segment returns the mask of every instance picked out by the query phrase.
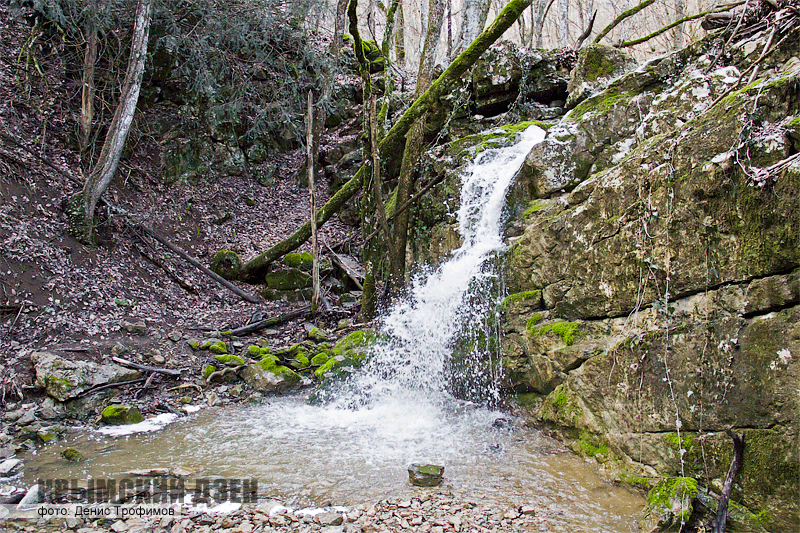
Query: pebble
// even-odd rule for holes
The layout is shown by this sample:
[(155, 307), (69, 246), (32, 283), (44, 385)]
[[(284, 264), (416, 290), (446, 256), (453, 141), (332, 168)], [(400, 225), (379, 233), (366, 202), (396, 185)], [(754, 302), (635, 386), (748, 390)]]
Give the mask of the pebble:
[[(264, 504), (247, 506), (228, 515), (214, 515), (190, 513), (174, 518), (133, 518), (126, 520), (92, 522), (92, 528), (76, 529), (82, 533), (110, 532), (115, 533), (136, 533), (150, 531), (178, 533), (367, 533), (412, 531), (423, 533), (483, 532), (512, 533), (520, 531), (545, 531), (552, 527), (545, 512), (538, 514), (533, 506), (526, 504), (503, 507), (461, 500), (444, 490), (406, 499), (386, 499), (355, 506), (345, 511), (338, 507), (327, 507), (316, 516), (296, 514), (287, 508), (277, 512)], [(73, 532), (79, 524), (72, 524)]]

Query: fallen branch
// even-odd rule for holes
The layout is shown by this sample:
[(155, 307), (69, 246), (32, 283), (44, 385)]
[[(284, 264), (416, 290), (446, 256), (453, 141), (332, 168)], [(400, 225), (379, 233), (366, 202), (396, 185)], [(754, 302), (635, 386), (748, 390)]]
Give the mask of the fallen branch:
[(573, 50), (578, 50), (586, 39), (590, 36), (596, 19), (597, 13), (596, 9), (593, 13), (591, 18), (588, 24), (586, 29), (577, 40), (574, 46), (573, 45)]
[(256, 332), (266, 328), (270, 326), (280, 324), (287, 321), (311, 313), (311, 306), (309, 305), (285, 314), (257, 321), (235, 329), (226, 332), (226, 335), (235, 336), (241, 336)]
[(179, 376), (183, 373), (178, 370), (154, 367), (133, 362), (119, 357), (114, 356), (110, 358), (115, 362), (121, 365), (133, 368), (140, 370), (151, 372), (161, 373), (173, 376)]
[(83, 391), (74, 397), (77, 398), (83, 396), (87, 394), (101, 390), (128, 385), (141, 382), (146, 380), (146, 378), (143, 377), (131, 380), (119, 382), (109, 383), (92, 387)]
[(159, 234), (142, 223), (134, 221), (127, 211), (126, 211), (107, 202), (108, 208), (124, 215), (124, 219), (135, 228), (140, 229), (150, 236), (194, 266), (209, 277), (245, 300), (252, 303), (261, 303), (261, 300), (255, 296), (246, 293), (229, 282), (200, 263), (178, 247)]
[[(137, 245), (135, 247), (140, 254), (156, 266), (160, 268), (172, 279), (180, 286), (188, 292), (193, 294), (197, 294), (197, 289), (188, 281), (183, 278), (176, 272), (172, 266), (159, 259), (152, 254), (144, 247)], [(137, 235), (141, 240), (141, 236)]]
[[(355, 283), (359, 290), (363, 290), (362, 281), (364, 277), (362, 273), (359, 277), (358, 273), (339, 256), (326, 242), (325, 245), (331, 254), (331, 261), (346, 273), (351, 280)], [(376, 229), (375, 232), (380, 231), (380, 229)]]
[(728, 505), (734, 482), (741, 468), (743, 459), (743, 454), (745, 446), (744, 435), (738, 435), (729, 429), (725, 432), (733, 439), (733, 444), (734, 448), (732, 461), (726, 478), (721, 493), (716, 516), (712, 523), (712, 533), (724, 533), (726, 526)]
[(677, 26), (685, 23), (708, 15), (719, 10), (708, 10), (697, 14), (684, 17), (646, 36), (614, 45), (617, 48), (624, 48), (634, 46), (650, 40), (668, 31)]

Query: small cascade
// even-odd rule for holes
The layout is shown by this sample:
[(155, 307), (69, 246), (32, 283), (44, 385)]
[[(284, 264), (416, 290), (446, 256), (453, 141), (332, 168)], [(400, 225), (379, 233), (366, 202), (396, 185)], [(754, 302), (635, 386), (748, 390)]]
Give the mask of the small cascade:
[(462, 398), (492, 405), (499, 399), (497, 377), (497, 358), (492, 355), (493, 334), (491, 330), (492, 314), (497, 304), (497, 275), (494, 258), (503, 250), (502, 229), (506, 193), (532, 147), (543, 140), (545, 131), (533, 125), (519, 135), (516, 143), (508, 147), (487, 149), (481, 152), (462, 174), (462, 187), (457, 220), (463, 243), (450, 258), (433, 271), (424, 272), (416, 276), (406, 297), (394, 306), (382, 322), (382, 338), (373, 348), (366, 364), (343, 388), (334, 393), (333, 407), (357, 407), (399, 401), (405, 405), (434, 404), (440, 405), (456, 394)]
[[(141, 468), (177, 468), (193, 472), (192, 476), (258, 479), (259, 494), (275, 499), (292, 508), (338, 504), (353, 506), (389, 496), (409, 500), (420, 495), (408, 482), (407, 465), (416, 462), (444, 464), (447, 488), (499, 509), (527, 504), (555, 517), (565, 531), (627, 531), (643, 505), (641, 499), (603, 481), (591, 467), (561, 449), (555, 442), (531, 428), (498, 424), (498, 419), (509, 416), (495, 409), (498, 393), (497, 358), (491, 359), (492, 318), (499, 299), (495, 257), (504, 247), (501, 235), (506, 192), (531, 148), (545, 136), (542, 130), (534, 126), (522, 133), (512, 147), (484, 150), (464, 172), (458, 223), (464, 242), (444, 264), (416, 277), (407, 296), (384, 317), (380, 337), (364, 366), (321, 404), (309, 405), (303, 394), (276, 396), (264, 404), (206, 409), (175, 422), (157, 432), (118, 438), (81, 431), (26, 458), (25, 477), (32, 484), (39, 478), (56, 479), (121, 478)], [(76, 447), (92, 459), (78, 464), (65, 461), (60, 454), (68, 446)]]

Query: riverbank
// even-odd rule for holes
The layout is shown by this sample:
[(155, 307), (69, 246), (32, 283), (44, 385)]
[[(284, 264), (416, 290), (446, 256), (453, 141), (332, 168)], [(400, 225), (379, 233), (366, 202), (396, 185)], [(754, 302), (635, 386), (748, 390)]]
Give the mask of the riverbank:
[[(193, 513), (174, 517), (152, 518), (133, 518), (126, 520), (100, 520), (88, 521), (83, 519), (55, 520), (48, 522), (11, 522), (7, 524), (10, 531), (40, 531), (44, 532), (69, 530), (85, 533), (105, 532), (130, 533), (167, 531), (171, 533), (209, 532), (243, 533), (260, 533), (283, 532), (366, 533), (412, 531), (423, 533), (466, 532), (506, 532), (539, 531), (558, 532), (575, 531), (574, 524), (570, 525), (563, 520), (564, 510), (554, 509), (537, 509), (523, 502), (515, 506), (501, 507), (493, 506), (477, 498), (472, 498), (444, 489), (420, 489), (417, 497), (407, 500), (387, 499), (361, 504), (351, 508), (333, 507), (292, 511), (273, 502), (245, 506), (228, 514)], [(635, 521), (630, 524), (620, 524), (620, 531), (639, 531), (639, 524)]]

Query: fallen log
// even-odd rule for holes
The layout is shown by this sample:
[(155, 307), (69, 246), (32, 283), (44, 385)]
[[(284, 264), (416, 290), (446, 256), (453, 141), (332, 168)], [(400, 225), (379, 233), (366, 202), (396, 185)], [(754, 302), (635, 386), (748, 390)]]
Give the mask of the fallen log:
[(257, 321), (235, 329), (230, 330), (225, 332), (226, 335), (235, 336), (241, 336), (256, 332), (271, 326), (276, 325), (301, 316), (311, 313), (311, 306), (309, 305), (285, 314)]
[(166, 374), (172, 376), (179, 376), (183, 373), (178, 370), (161, 368), (159, 367), (154, 367), (133, 362), (119, 357), (114, 356), (110, 358), (115, 362), (121, 365), (140, 370)]

